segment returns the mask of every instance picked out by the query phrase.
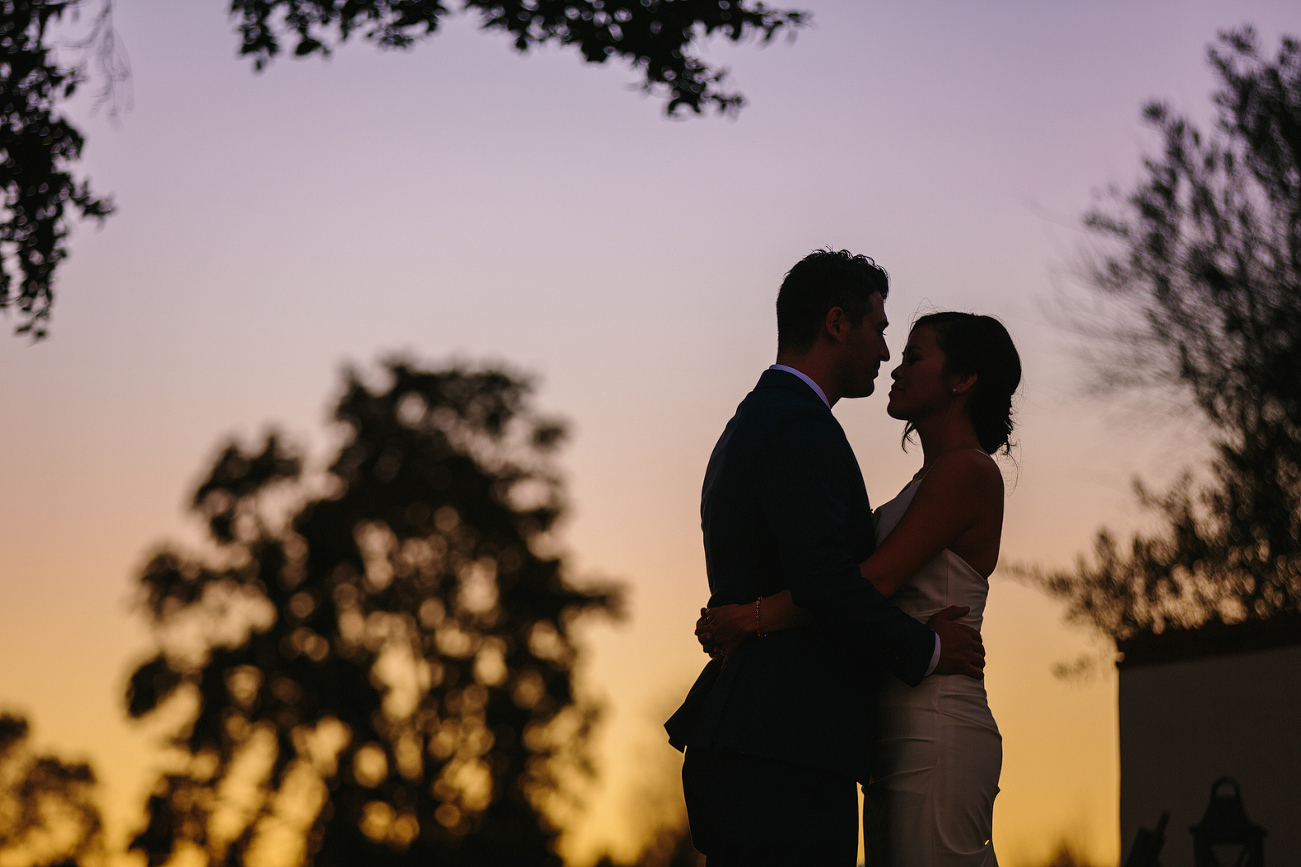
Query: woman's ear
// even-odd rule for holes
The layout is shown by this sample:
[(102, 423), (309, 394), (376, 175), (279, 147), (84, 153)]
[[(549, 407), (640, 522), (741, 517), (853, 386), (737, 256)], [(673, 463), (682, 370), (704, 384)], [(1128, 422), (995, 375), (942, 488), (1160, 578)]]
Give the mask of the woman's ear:
[(952, 377), (950, 381), (951, 389), (951, 394), (954, 396), (965, 394), (973, 389), (977, 381), (977, 377), (974, 373)]

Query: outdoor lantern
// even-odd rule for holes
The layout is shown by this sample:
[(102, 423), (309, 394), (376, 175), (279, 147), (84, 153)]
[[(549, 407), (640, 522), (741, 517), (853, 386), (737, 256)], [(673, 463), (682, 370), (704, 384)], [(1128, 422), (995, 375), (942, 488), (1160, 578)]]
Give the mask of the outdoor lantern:
[(1263, 867), (1263, 840), (1266, 830), (1251, 823), (1246, 815), (1238, 782), (1228, 777), (1222, 777), (1213, 783), (1210, 802), (1201, 822), (1189, 828), (1194, 840), (1194, 867)]

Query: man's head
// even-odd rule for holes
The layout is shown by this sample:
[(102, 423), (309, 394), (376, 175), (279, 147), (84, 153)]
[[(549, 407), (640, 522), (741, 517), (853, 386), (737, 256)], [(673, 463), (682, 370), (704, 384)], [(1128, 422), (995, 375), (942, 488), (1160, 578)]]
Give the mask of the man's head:
[(829, 398), (866, 396), (872, 392), (880, 364), (890, 357), (883, 337), (886, 321), (883, 302), (889, 290), (887, 273), (868, 257), (830, 249), (815, 251), (796, 264), (784, 278), (777, 300), (778, 336), (778, 359), (802, 369), (823, 387)]

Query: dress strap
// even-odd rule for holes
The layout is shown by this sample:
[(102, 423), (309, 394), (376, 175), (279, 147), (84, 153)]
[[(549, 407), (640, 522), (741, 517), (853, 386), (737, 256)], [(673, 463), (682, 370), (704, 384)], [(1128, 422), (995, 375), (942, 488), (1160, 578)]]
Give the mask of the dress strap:
[(923, 467), (914, 475), (910, 481), (900, 492), (901, 494), (920, 483), (929, 471), (930, 467)]

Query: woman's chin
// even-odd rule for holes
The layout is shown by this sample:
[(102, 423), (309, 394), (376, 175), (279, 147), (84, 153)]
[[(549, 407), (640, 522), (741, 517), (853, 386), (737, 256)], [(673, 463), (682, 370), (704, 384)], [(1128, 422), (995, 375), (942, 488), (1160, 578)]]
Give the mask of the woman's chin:
[(908, 421), (904, 412), (900, 407), (897, 406), (893, 400), (887, 404), (886, 411), (889, 416), (898, 420)]

